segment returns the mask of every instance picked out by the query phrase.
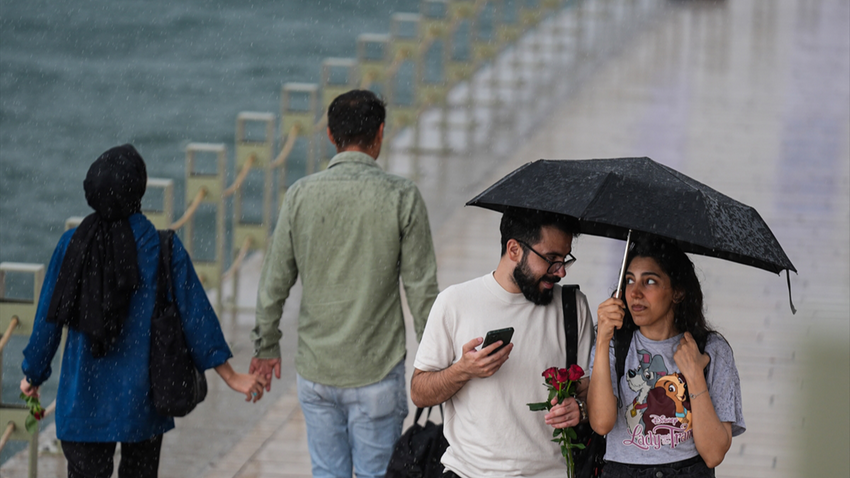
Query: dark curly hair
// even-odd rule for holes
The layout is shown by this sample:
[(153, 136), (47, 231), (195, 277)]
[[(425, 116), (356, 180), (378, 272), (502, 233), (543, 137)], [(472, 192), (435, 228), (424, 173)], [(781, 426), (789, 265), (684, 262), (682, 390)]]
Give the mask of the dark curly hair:
[(535, 210), (515, 208), (507, 208), (504, 212), (500, 223), (501, 245), (501, 256), (505, 255), (507, 248), (507, 242), (511, 239), (522, 241), (528, 244), (535, 245), (542, 239), (542, 226), (552, 226), (577, 239), (580, 230), (578, 221), (568, 216)]
[[(642, 236), (633, 241), (633, 246), (629, 252), (627, 259), (627, 268), (633, 259), (637, 257), (652, 258), (664, 272), (669, 276), (672, 288), (676, 291), (683, 293), (682, 300), (674, 305), (674, 326), (678, 333), (691, 332), (702, 353), (710, 334), (716, 333), (708, 324), (704, 314), (703, 293), (692, 262), (688, 257), (674, 242), (655, 236)], [(625, 314), (624, 325), (618, 332), (632, 332), (638, 328), (627, 307)], [(621, 288), (625, 291), (625, 278)], [(622, 300), (627, 301), (625, 295)]]

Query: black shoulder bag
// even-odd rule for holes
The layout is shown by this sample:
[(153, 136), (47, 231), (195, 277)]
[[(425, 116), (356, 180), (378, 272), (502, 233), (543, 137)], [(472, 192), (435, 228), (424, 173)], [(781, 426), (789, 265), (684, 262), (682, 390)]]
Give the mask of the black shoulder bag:
[[(577, 424), (574, 428), (581, 443), (585, 444), (585, 449), (574, 451), (575, 473), (576, 478), (592, 478), (600, 476), (603, 468), (606, 449), (606, 437), (598, 434), (586, 422)], [(562, 286), (562, 297), (564, 316), (564, 324), (566, 340), (567, 367), (577, 362), (578, 332), (578, 321), (576, 297), (579, 286), (574, 284)], [(629, 332), (629, 340), (615, 342), (615, 356), (618, 379), (623, 376), (625, 359), (630, 341), (631, 335)]]
[[(418, 408), (413, 423), (395, 444), (387, 469), (386, 478), (438, 478), (443, 476), (443, 466), (440, 460), (448, 447), (448, 443), (443, 434), (443, 424), (436, 424), (429, 419), (432, 407), (428, 407), (425, 425), (419, 425), (419, 421), (424, 409)], [(442, 416), (442, 404), (440, 410)]]
[(158, 268), (156, 301), (151, 322), (150, 375), (152, 401), (158, 413), (165, 416), (181, 417), (187, 415), (207, 396), (207, 384), (204, 373), (198, 370), (190, 354), (185, 341), (179, 310), (173, 299), (173, 289), (171, 273), (171, 257), (173, 230), (159, 231), (160, 241), (160, 256)]

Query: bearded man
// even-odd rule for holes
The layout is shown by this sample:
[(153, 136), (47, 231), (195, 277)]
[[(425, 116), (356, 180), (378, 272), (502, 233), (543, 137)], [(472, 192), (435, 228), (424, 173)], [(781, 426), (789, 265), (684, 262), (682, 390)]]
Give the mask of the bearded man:
[[(549, 413), (528, 411), (527, 402), (538, 402), (546, 391), (541, 373), (549, 367), (566, 367), (566, 344), (560, 281), (575, 258), (572, 254), (572, 241), (578, 230), (577, 224), (563, 216), (533, 211), (507, 211), (501, 219), (501, 258), (495, 271), (477, 279), (449, 287), (439, 294), (431, 310), (415, 361), (411, 389), (412, 400), (419, 408), (445, 403), (444, 432), (450, 446), (442, 458), (446, 477), (470, 478), (484, 476), (563, 477), (565, 466), (558, 444), (551, 442), (553, 428), (573, 427), (585, 416), (583, 402), (587, 379), (579, 383), (579, 399), (570, 398), (553, 406)], [(594, 331), (586, 297), (576, 289), (578, 348), (578, 365), (587, 370)], [(479, 349), (486, 331), (514, 327), (512, 342), (494, 353), (503, 344), (499, 341)]]

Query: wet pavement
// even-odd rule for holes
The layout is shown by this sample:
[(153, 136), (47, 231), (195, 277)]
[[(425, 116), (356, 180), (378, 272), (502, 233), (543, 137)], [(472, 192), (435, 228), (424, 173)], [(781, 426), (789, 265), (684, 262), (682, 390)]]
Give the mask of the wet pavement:
[[(708, 319), (732, 344), (741, 379), (747, 432), (735, 438), (717, 477), (848, 476), (847, 453), (850, 443), (850, 217), (850, 4), (844, 0), (798, 1), (742, 0), (732, 2), (678, 1), (605, 62), (534, 124), (525, 125), (530, 135), (509, 158), (449, 193), (443, 190), (448, 164), (481, 159), (474, 154), (435, 161), (417, 157), (417, 177), (434, 220), (440, 288), (485, 274), (497, 266), (499, 250), (498, 213), (462, 206), (463, 202), (505, 174), (530, 160), (649, 156), (758, 209), (800, 273), (790, 275), (796, 315), (791, 315), (786, 277), (712, 258), (694, 257), (705, 293)], [(211, 372), (209, 399), (164, 438), (161, 477), (255, 478), (310, 477), (303, 419), (295, 397), (293, 355), (299, 290), (295, 290), (283, 313), (283, 377), (259, 404), (247, 405)], [(610, 295), (622, 256), (622, 242), (583, 235), (573, 246), (577, 261), (565, 282), (579, 283), (593, 305)], [(246, 336), (254, 320), (250, 311), (221, 317), (235, 354), (233, 366), (246, 371), (251, 350)], [(253, 305), (261, 258), (253, 256), (243, 268), (239, 301), (247, 309)], [(61, 461), (42, 455), (39, 476), (64, 476)], [(20, 455), (2, 467), (2, 477), (26, 476)], [(390, 155), (389, 170), (409, 173), (409, 157)], [(408, 379), (417, 345), (408, 335)]]

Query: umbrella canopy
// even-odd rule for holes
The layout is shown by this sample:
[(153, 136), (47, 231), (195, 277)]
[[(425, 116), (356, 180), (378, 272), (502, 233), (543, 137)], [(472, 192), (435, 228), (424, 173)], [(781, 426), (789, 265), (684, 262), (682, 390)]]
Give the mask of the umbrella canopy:
[(711, 188), (651, 159), (644, 158), (629, 158), (580, 160), (540, 160), (526, 164), (506, 176), (467, 203), (502, 212), (508, 208), (524, 208), (563, 214), (578, 219), (582, 233), (626, 240), (631, 230), (658, 235), (676, 241), (685, 252), (711, 256), (756, 267), (776, 273), (786, 270), (796, 270), (771, 231), (755, 209), (728, 197)]

